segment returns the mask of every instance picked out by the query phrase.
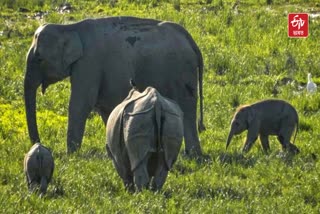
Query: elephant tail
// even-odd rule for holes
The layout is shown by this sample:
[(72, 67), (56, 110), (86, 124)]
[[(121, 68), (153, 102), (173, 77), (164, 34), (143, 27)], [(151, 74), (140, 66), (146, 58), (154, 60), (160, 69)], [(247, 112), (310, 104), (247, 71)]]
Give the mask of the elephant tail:
[(296, 139), (297, 134), (299, 129), (299, 120), (297, 112), (296, 111), (297, 116), (296, 127), (295, 135), (292, 143), (294, 144)]
[(203, 66), (203, 58), (201, 52), (197, 46), (196, 46), (198, 51), (197, 56), (198, 54), (199, 66), (199, 87), (200, 105), (200, 118), (198, 126), (199, 133), (207, 129), (206, 128), (204, 124), (203, 117)]

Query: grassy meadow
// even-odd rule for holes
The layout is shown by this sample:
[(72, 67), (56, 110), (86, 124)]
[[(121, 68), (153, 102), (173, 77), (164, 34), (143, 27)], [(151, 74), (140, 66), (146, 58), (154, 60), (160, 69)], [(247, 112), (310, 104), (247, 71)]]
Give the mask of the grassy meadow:
[[(70, 0), (73, 10), (69, 13), (58, 13), (57, 8), (63, 0), (1, 0), (0, 7), (0, 213), (320, 213), (320, 92), (310, 95), (306, 93), (307, 73), (312, 73), (314, 82), (320, 85), (320, 16), (320, 3), (312, 0), (239, 0), (94, 0), (82, 1)], [(203, 152), (210, 157), (202, 162), (185, 157), (182, 148), (178, 159), (162, 190), (155, 193), (146, 190), (132, 195), (126, 191), (111, 162), (106, 156), (105, 145), (105, 129), (102, 121), (96, 113), (92, 113), (87, 123), (81, 151), (75, 155), (66, 156), (67, 111), (70, 92), (69, 78), (47, 88), (45, 96), (38, 91), (37, 109), (38, 125), (42, 142), (53, 150), (56, 166), (52, 182), (48, 189), (48, 193), (43, 199), (28, 192), (23, 169), (23, 157), (31, 146), (27, 130), (23, 96), (23, 88), (26, 54), (31, 43), (33, 34), (39, 25), (45, 23), (71, 23), (87, 18), (104, 17), (118, 15), (128, 15), (173, 21), (182, 25), (190, 32), (202, 51), (205, 66), (204, 81), (204, 116), (207, 130), (200, 135)], [(276, 98), (288, 100), (298, 111), (300, 118), (299, 131), (295, 142), (302, 152), (294, 158), (282, 152), (276, 137), (270, 138), (271, 154), (264, 155), (258, 140), (248, 154), (241, 156), (241, 150), (246, 133), (236, 136), (226, 152), (225, 145), (231, 119), (235, 110), (239, 105), (251, 103), (266, 98)], [(302, 12), (311, 14), (309, 20), (309, 38), (287, 38), (287, 14), (293, 12)], [(40, 11), (45, 12), (42, 17), (35, 15)], [(28, 12), (22, 12), (25, 7)]]

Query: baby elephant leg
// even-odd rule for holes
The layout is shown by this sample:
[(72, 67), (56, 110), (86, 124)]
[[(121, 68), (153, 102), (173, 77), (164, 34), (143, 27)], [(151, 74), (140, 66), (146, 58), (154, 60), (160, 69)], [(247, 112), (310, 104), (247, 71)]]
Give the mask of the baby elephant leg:
[(288, 146), (288, 151), (294, 154), (296, 154), (300, 153), (300, 151), (297, 146), (293, 145), (295, 144), (290, 143)]
[(268, 135), (266, 135), (260, 134), (260, 138), (261, 144), (263, 149), (266, 154), (270, 151), (270, 147), (268, 137)]
[(155, 173), (154, 172), (154, 177), (151, 184), (151, 187), (153, 191), (156, 191), (161, 189), (165, 182), (168, 174), (168, 170), (165, 161), (164, 155), (165, 154), (161, 153), (159, 154), (158, 155), (158, 160)]
[(249, 151), (258, 137), (259, 133), (259, 126), (256, 124), (252, 124), (248, 129), (246, 141), (243, 148), (242, 152), (245, 153), (249, 152)]
[(248, 137), (244, 145), (242, 152), (245, 153), (249, 152), (249, 151), (253, 145), (257, 138), (258, 137), (256, 137), (252, 139), (248, 139)]
[(133, 172), (133, 177), (134, 183), (138, 191), (140, 191), (144, 188), (147, 188), (149, 184), (149, 175), (147, 167), (148, 157), (146, 157), (136, 168)]
[(31, 172), (26, 173), (27, 184), (28, 188), (29, 191), (32, 192), (36, 191), (36, 190), (38, 187), (39, 183), (37, 181), (37, 176), (35, 172), (33, 171)]
[(40, 185), (40, 192), (41, 194), (45, 194), (46, 193), (48, 184), (46, 176), (42, 176), (41, 178)]
[(123, 179), (123, 181), (125, 188), (128, 192), (134, 192), (134, 188), (133, 177), (130, 175), (127, 176), (127, 177)]
[(280, 142), (284, 151), (287, 151), (294, 154), (298, 154), (300, 152), (298, 148), (293, 144), (290, 141), (292, 135), (295, 129), (295, 126), (289, 125), (287, 126), (283, 126), (280, 131), (278, 137), (278, 139)]
[(35, 180), (32, 180), (29, 184), (29, 191), (33, 193), (33, 192), (37, 192), (39, 188), (39, 182)]

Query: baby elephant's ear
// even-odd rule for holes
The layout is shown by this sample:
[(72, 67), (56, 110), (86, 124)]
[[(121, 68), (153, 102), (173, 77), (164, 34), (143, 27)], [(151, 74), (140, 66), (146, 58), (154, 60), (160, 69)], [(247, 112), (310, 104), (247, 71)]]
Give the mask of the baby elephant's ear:
[(247, 107), (248, 115), (248, 124), (251, 124), (256, 116), (256, 110), (255, 109), (251, 107)]

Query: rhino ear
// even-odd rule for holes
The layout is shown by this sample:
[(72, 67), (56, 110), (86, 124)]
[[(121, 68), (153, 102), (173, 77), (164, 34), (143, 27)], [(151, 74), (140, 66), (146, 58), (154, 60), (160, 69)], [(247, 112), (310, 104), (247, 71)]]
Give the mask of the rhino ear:
[(64, 70), (66, 70), (68, 66), (69, 66), (80, 58), (83, 54), (83, 48), (82, 43), (78, 34), (78, 33), (71, 31), (73, 32), (65, 32), (64, 35), (64, 43), (63, 56)]

